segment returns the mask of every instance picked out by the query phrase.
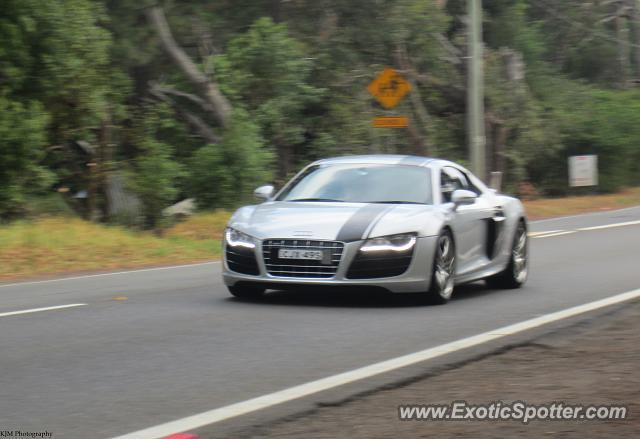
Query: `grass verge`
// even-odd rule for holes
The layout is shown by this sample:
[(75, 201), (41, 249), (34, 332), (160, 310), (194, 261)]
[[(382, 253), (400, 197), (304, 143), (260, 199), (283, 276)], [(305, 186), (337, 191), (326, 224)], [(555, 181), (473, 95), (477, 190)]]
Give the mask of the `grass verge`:
[[(161, 237), (145, 232), (132, 231), (119, 227), (96, 224), (77, 219), (60, 216), (28, 221), (19, 221), (0, 227), (0, 281), (81, 271), (100, 271), (158, 265), (178, 264), (218, 259), (221, 253), (220, 241), (223, 229), (230, 216), (228, 211), (220, 211), (200, 213), (171, 228)], [(526, 201), (525, 206), (530, 220), (620, 208), (640, 204), (640, 188), (631, 188), (615, 194)]]
[(542, 219), (563, 216), (572, 215), (590, 212), (612, 210), (636, 205), (640, 205), (640, 188), (629, 188), (615, 194), (595, 195), (590, 195), (560, 198), (544, 199), (533, 200), (524, 202), (527, 213), (530, 220)]
[(67, 272), (90, 271), (102, 271), (122, 268), (185, 263), (219, 258), (221, 250), (220, 240), (210, 237), (203, 239), (191, 239), (180, 236), (157, 237), (150, 233), (135, 232), (119, 227), (99, 225), (78, 219), (58, 217), (28, 221), (21, 221), (0, 227), (0, 280), (4, 280)]

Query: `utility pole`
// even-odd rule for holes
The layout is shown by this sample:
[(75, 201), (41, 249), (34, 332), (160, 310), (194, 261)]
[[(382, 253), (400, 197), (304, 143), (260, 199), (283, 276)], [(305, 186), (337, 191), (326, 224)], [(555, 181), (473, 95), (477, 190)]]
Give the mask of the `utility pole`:
[(484, 110), (484, 91), (482, 25), (482, 5), (481, 0), (467, 0), (468, 20), (468, 63), (467, 112), (467, 123), (468, 141), (472, 170), (477, 177), (483, 180), (487, 178), (485, 145)]
[(634, 80), (637, 81), (640, 79), (640, 0), (631, 0), (631, 14), (632, 18), (633, 40), (635, 52), (634, 61), (635, 61)]

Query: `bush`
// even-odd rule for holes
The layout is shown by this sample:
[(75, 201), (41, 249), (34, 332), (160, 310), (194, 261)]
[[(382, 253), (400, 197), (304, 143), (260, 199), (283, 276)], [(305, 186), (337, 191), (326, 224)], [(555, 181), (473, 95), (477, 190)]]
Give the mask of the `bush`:
[(181, 165), (172, 159), (172, 148), (168, 145), (148, 138), (144, 144), (144, 152), (136, 159), (135, 168), (135, 174), (130, 178), (131, 186), (142, 202), (145, 225), (151, 228), (156, 227), (162, 216), (162, 210), (174, 200), (178, 194), (177, 181), (183, 172)]

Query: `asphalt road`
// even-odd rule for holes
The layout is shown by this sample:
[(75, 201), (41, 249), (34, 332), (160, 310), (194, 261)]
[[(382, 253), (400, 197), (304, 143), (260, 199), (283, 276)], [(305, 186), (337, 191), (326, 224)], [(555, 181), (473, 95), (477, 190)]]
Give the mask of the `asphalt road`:
[[(531, 276), (525, 288), (514, 291), (489, 290), (479, 285), (465, 286), (447, 306), (420, 306), (399, 296), (325, 293), (273, 293), (260, 302), (243, 302), (230, 298), (220, 279), (220, 264), (210, 263), (183, 267), (0, 285), (0, 430), (47, 431), (66, 439), (116, 436), (244, 400), (521, 321), (533, 317), (640, 288), (640, 207), (532, 223)], [(85, 304), (77, 307), (21, 314), (11, 312), (70, 304)], [(618, 223), (632, 223), (616, 227), (595, 228)]]

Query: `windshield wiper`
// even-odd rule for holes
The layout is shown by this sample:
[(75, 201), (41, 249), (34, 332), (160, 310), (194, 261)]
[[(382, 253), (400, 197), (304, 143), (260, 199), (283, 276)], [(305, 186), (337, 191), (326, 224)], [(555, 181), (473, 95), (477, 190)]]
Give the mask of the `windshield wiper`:
[(391, 200), (387, 200), (389, 201), (373, 201), (369, 203), (380, 204), (416, 204), (421, 205), (427, 203), (423, 203), (411, 201)]
[(325, 198), (302, 198), (298, 199), (288, 200), (285, 201), (298, 202), (345, 202), (342, 200), (333, 199)]

